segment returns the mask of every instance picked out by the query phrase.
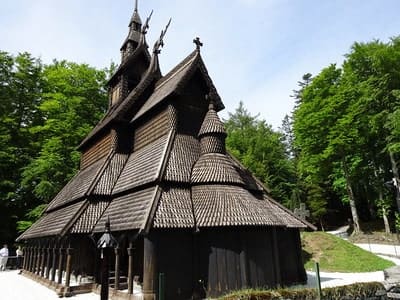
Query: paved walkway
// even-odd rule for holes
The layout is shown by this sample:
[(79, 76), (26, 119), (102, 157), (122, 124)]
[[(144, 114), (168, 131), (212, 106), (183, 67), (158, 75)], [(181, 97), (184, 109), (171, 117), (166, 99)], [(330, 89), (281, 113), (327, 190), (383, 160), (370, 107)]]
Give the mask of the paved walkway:
[[(3, 300), (54, 300), (59, 299), (59, 298), (55, 292), (40, 284), (19, 274), (15, 269), (11, 271), (4, 271), (0, 272), (0, 292), (1, 290), (0, 299)], [(72, 299), (77, 300), (97, 300), (101, 297), (99, 295), (92, 293), (87, 294), (75, 295)]]
[[(346, 285), (358, 282), (372, 282), (376, 281), (380, 282), (384, 281), (384, 271), (376, 271), (378, 272), (354, 273), (350, 273), (328, 272), (320, 272), (321, 287), (323, 288), (328, 287), (332, 287)], [(307, 271), (307, 275), (308, 279), (307, 283), (307, 287), (316, 287), (316, 277), (315, 272)]]

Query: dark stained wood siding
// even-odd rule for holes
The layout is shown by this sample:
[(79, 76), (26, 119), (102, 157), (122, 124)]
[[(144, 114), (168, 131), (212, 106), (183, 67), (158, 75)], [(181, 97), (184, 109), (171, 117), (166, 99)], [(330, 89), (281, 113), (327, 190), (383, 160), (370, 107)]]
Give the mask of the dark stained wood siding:
[(156, 140), (167, 133), (171, 128), (173, 115), (171, 109), (166, 108), (153, 118), (149, 120), (140, 126), (135, 130), (134, 139), (134, 143), (133, 150), (136, 151), (142, 148)]
[(96, 161), (102, 158), (107, 155), (111, 148), (111, 134), (109, 133), (103, 137), (95, 143), (88, 149), (82, 153), (81, 159), (81, 163), (80, 168), (83, 169), (87, 167)]
[[(208, 297), (216, 297), (229, 291), (244, 288), (255, 288), (276, 287), (280, 282), (280, 275), (277, 270), (279, 263), (281, 267), (288, 256), (293, 257), (300, 255), (299, 248), (294, 241), (289, 248), (283, 249), (279, 246), (279, 253), (275, 253), (278, 247), (274, 247), (273, 231), (273, 227), (254, 227), (240, 228), (229, 227), (225, 228), (214, 228), (200, 229), (200, 233), (196, 235), (199, 257), (193, 259), (198, 265), (194, 266), (194, 270), (199, 270), (199, 273), (194, 275), (195, 282), (200, 279), (204, 280)], [(293, 282), (302, 282), (301, 272), (303, 268), (299, 268), (299, 264), (290, 259), (281, 272), (294, 272), (288, 275)], [(292, 235), (291, 240), (296, 235), (295, 230), (290, 230)]]
[(278, 246), (282, 283), (285, 284), (301, 283), (306, 281), (306, 274), (303, 265), (301, 255), (301, 244), (299, 230), (296, 228), (291, 229), (287, 228), (277, 229)]
[(168, 230), (161, 230), (152, 235), (157, 241), (158, 273), (165, 273), (165, 299), (182, 300), (191, 299), (193, 288), (194, 279), (193, 268), (193, 254), (192, 256), (193, 235), (191, 230), (174, 231)]

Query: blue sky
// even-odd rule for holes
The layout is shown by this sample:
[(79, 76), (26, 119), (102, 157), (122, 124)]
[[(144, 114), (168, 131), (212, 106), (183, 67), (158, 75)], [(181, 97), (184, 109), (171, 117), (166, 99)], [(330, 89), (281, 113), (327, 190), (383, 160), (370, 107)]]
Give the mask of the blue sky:
[[(151, 47), (170, 17), (172, 22), (165, 38), (165, 45), (160, 56), (161, 67), (164, 75), (194, 49), (193, 38), (199, 36), (203, 42), (202, 54), (209, 72), (227, 108), (220, 115), (226, 119), (228, 112), (233, 112), (241, 99), (252, 114), (257, 114), (275, 127), (279, 127), (284, 116), (293, 109), (293, 100), (290, 96), (304, 73), (318, 74), (321, 69), (332, 63), (341, 64), (353, 41), (365, 42), (376, 38), (386, 42), (389, 38), (400, 34), (400, 1), (394, 0), (337, 0), (162, 0), (139, 0), (139, 12), (143, 21), (153, 8), (154, 11), (147, 40)], [(0, 50), (15, 54), (24, 50), (41, 57), (44, 62), (51, 62), (53, 58), (85, 63), (98, 67), (108, 67), (111, 61), (119, 63), (119, 49), (128, 32), (128, 23), (134, 8), (134, 0), (0, 0)]]

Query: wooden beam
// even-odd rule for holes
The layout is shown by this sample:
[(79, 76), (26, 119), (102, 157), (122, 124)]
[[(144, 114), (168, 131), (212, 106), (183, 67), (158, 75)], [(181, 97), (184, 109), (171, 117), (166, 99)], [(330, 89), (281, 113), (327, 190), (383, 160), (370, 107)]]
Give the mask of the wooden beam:
[(57, 283), (60, 284), (62, 283), (62, 279), (63, 265), (63, 256), (64, 250), (60, 244), (59, 253), (58, 270), (58, 274)]
[(129, 248), (127, 249), (128, 255), (128, 294), (132, 294), (133, 292), (133, 259), (134, 251), (133, 244), (131, 241), (129, 244)]
[(143, 275), (143, 292), (144, 300), (156, 300), (157, 273), (157, 265), (156, 246), (154, 241), (147, 236), (145, 236), (143, 240), (144, 244), (144, 252)]
[(52, 264), (50, 280), (54, 282), (55, 281), (56, 269), (56, 265), (58, 249), (56, 248), (56, 244), (54, 244), (53, 249), (52, 260)]
[(119, 288), (120, 270), (120, 262), (119, 247), (115, 247), (114, 249), (115, 257), (115, 284), (114, 288), (117, 292)]

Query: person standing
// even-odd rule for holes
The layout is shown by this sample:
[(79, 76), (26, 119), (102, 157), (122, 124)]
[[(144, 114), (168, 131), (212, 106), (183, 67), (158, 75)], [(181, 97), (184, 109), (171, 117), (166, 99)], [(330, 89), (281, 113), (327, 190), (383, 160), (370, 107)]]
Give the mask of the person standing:
[(6, 270), (6, 266), (9, 254), (8, 248), (6, 243), (1, 250), (0, 248), (0, 271), (4, 271)]
[(23, 253), (23, 251), (21, 247), (22, 246), (18, 246), (17, 251), (16, 249), (17, 263), (17, 267), (20, 271), (19, 274), (21, 274), (22, 270)]

